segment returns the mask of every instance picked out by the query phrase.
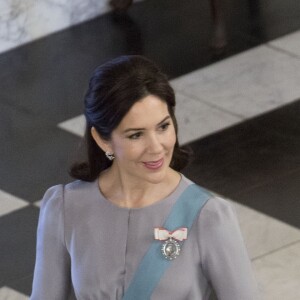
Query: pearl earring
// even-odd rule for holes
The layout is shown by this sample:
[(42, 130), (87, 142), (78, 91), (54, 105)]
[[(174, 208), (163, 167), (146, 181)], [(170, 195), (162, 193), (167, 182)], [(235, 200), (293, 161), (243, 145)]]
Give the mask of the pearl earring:
[(106, 151), (105, 154), (108, 159), (112, 161), (115, 157), (115, 156), (108, 151)]

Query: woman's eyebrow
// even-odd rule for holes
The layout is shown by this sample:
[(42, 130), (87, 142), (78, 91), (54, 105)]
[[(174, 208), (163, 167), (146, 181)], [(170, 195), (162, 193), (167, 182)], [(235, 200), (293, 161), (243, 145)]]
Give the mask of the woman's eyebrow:
[(161, 121), (156, 125), (159, 126), (163, 124), (161, 123), (163, 123), (167, 120), (171, 118), (169, 115), (167, 116)]
[[(129, 128), (125, 130), (124, 129), (123, 133), (127, 133), (131, 131), (142, 131), (146, 129), (144, 128)], [(169, 115), (167, 116), (161, 121), (156, 125), (159, 126), (167, 120), (171, 118)]]

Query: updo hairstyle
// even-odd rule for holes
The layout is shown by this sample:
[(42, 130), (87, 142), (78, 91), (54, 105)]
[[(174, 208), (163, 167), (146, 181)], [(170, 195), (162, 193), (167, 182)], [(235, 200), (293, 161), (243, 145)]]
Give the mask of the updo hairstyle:
[(84, 100), (85, 109), (86, 127), (84, 140), (87, 152), (87, 160), (73, 164), (70, 170), (70, 174), (72, 177), (86, 181), (94, 181), (102, 171), (110, 167), (113, 161), (108, 160), (101, 148), (95, 142), (91, 134), (91, 128), (94, 127), (102, 138), (109, 141), (113, 130), (119, 125), (121, 121), (135, 103), (140, 100), (149, 95), (153, 95), (159, 98), (167, 104), (169, 113), (174, 123), (176, 135), (176, 141), (170, 166), (174, 169), (178, 171), (185, 167), (189, 159), (189, 151), (179, 146), (177, 135), (178, 130), (177, 123), (174, 112), (175, 108), (175, 96), (174, 91), (170, 85), (166, 76), (154, 63), (142, 56), (134, 55), (129, 56), (122, 56), (112, 60), (96, 68), (90, 80), (88, 88)]

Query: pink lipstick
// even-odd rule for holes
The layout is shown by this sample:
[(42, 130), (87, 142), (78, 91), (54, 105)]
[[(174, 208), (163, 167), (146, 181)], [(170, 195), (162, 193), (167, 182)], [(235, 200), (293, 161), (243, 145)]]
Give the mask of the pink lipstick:
[(143, 162), (144, 166), (148, 168), (149, 169), (154, 170), (159, 169), (163, 164), (164, 160), (162, 157), (161, 159), (157, 161), (153, 161)]

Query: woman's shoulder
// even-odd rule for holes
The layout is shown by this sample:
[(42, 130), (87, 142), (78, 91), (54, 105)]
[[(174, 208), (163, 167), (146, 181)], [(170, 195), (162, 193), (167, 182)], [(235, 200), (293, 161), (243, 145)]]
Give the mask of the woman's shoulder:
[(230, 232), (229, 228), (239, 228), (239, 223), (234, 205), (231, 201), (217, 194), (213, 193), (204, 206), (199, 215), (198, 221), (198, 225), (201, 231), (205, 231), (212, 236), (216, 234), (217, 235), (225, 237), (225, 232)]
[(182, 174), (182, 178), (184, 182), (186, 188), (190, 186), (195, 186), (195, 188), (199, 190), (201, 194), (206, 196), (207, 200), (203, 206), (200, 215), (204, 218), (209, 218), (213, 217), (214, 219), (219, 218), (222, 216), (228, 216), (233, 214), (234, 208), (231, 202), (222, 196), (217, 194), (214, 192), (194, 182), (183, 175)]
[(217, 194), (213, 193), (211, 193), (211, 196), (207, 202), (204, 209), (205, 213), (211, 215), (209, 216), (214, 216), (216, 217), (220, 215), (225, 215), (232, 214), (232, 213), (234, 210), (233, 204), (230, 201), (223, 197)]
[(87, 192), (89, 191), (96, 186), (97, 186), (97, 182), (95, 181), (90, 182), (81, 180), (76, 180), (74, 181), (69, 183), (65, 185), (64, 186), (64, 192), (67, 193), (78, 193)]
[(47, 205), (59, 205), (63, 202), (71, 200), (74, 201), (82, 199), (88, 199), (91, 194), (95, 194), (96, 190), (96, 181), (90, 182), (86, 182), (81, 180), (77, 180), (66, 184), (60, 184), (52, 186), (47, 189), (43, 197), (41, 206), (44, 207)]
[(186, 188), (193, 185), (199, 189), (203, 193), (207, 194), (209, 199), (208, 203), (210, 204), (209, 207), (211, 207), (212, 210), (218, 210), (223, 208), (224, 207), (231, 207), (231, 205), (230, 201), (225, 199), (223, 196), (219, 195), (218, 194), (199, 184), (193, 181), (187, 177), (185, 175), (181, 174), (182, 178), (182, 181), (185, 187)]

